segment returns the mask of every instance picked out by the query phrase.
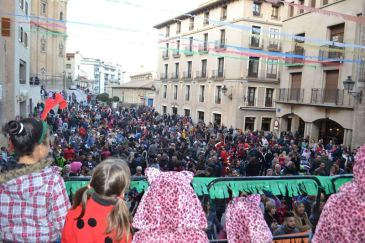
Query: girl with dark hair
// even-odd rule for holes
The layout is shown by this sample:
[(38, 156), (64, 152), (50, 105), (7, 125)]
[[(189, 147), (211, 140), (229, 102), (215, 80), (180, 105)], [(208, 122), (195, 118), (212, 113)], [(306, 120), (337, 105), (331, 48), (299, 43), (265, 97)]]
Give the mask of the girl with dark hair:
[(11, 121), (7, 123), (3, 129), (4, 133), (9, 137), (9, 143), (13, 148), (17, 158), (17, 165), (14, 169), (2, 174), (0, 178), (0, 241), (5, 242), (54, 242), (59, 238), (59, 234), (63, 226), (67, 211), (70, 206), (63, 179), (59, 174), (59, 169), (56, 167), (51, 167), (51, 161), (47, 158), (49, 150), (48, 129), (46, 123), (32, 118), (16, 121)]
[(62, 235), (62, 243), (85, 242), (104, 242), (108, 243), (117, 242), (124, 243), (132, 241), (129, 211), (123, 198), (125, 193), (129, 186), (130, 180), (130, 171), (128, 166), (123, 160), (117, 159), (109, 159), (104, 161), (95, 167), (90, 183), (87, 187), (82, 188), (76, 193), (72, 208), (67, 215), (65, 224)]

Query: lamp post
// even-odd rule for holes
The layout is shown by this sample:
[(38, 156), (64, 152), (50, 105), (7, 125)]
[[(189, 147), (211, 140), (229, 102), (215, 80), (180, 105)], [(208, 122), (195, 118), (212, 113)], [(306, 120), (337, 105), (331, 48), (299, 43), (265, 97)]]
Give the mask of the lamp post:
[(362, 94), (363, 96), (362, 90), (358, 92), (354, 91), (352, 91), (354, 87), (355, 83), (356, 82), (352, 80), (351, 76), (348, 76), (346, 80), (343, 81), (344, 89), (350, 94), (354, 97), (358, 99), (360, 104), (361, 104), (362, 100)]

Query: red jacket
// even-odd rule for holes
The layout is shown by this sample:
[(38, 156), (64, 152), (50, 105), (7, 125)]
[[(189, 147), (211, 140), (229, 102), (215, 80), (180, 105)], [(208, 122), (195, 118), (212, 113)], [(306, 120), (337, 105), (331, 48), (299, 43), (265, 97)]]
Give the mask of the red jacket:
[(115, 202), (111, 202), (101, 198), (93, 196), (87, 201), (85, 213), (82, 219), (78, 220), (77, 219), (81, 211), (81, 206), (69, 211), (66, 217), (64, 228), (62, 234), (62, 243), (98, 243), (102, 242), (125, 243), (129, 243), (133, 240), (131, 235), (127, 242), (125, 234), (120, 242), (114, 239), (114, 231), (110, 234), (105, 234), (107, 226), (107, 220), (108, 216), (112, 209)]

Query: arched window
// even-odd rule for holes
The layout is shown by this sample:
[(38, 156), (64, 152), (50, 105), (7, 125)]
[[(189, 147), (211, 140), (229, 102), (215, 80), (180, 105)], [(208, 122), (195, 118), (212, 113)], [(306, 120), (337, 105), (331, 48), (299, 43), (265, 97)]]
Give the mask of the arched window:
[(59, 16), (60, 20), (63, 20), (63, 12), (60, 12), (60, 18)]

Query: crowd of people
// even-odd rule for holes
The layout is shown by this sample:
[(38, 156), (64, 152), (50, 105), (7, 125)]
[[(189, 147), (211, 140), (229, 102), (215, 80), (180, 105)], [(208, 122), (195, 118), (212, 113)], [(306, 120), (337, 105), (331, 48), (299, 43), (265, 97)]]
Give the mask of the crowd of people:
[[(190, 117), (166, 114), (162, 115), (149, 106), (114, 108), (88, 99), (80, 103), (72, 95), (68, 100), (68, 109), (51, 111), (44, 122), (31, 118), (8, 122), (4, 129), (9, 138), (10, 148), (1, 147), (1, 169), (4, 173), (0, 182), (0, 202), (1, 206), (0, 235), (4, 242), (56, 242), (62, 230), (62, 242), (78, 242), (85, 238), (87, 242), (104, 242), (131, 242), (132, 235), (128, 209), (123, 199), (130, 176), (137, 177), (147, 176), (152, 192), (143, 196), (136, 213), (133, 220), (133, 229), (141, 230), (133, 238), (135, 242), (173, 242), (164, 240), (180, 237), (175, 235), (168, 235), (165, 228), (151, 233), (152, 226), (163, 217), (152, 213), (163, 208), (175, 207), (170, 201), (177, 192), (176, 201), (182, 200), (179, 193), (187, 193), (187, 201), (195, 201), (196, 196), (189, 184), (193, 177), (259, 176), (316, 175), (325, 176), (352, 173), (358, 148), (353, 149), (321, 140), (316, 142), (289, 132), (278, 134), (259, 131), (244, 131), (215, 124), (193, 123)], [(270, 191), (264, 191), (258, 202), (249, 195), (243, 195), (259, 212), (258, 221), (265, 222), (267, 235), (293, 234), (302, 232), (313, 233), (327, 198), (322, 195), (320, 205), (316, 205), (314, 196), (304, 194), (297, 197), (275, 196)], [(183, 226), (205, 231), (204, 235), (186, 231), (192, 238), (180, 238), (203, 242), (207, 239), (233, 239), (234, 231), (226, 226), (232, 224), (229, 210), (231, 205), (247, 204), (245, 200), (237, 202), (231, 198), (211, 201), (199, 197), (199, 206), (193, 203), (190, 208), (204, 211), (204, 217), (182, 213), (174, 218), (183, 222), (164, 222), (164, 228)], [(65, 190), (63, 181), (56, 168), (62, 169), (62, 178), (92, 176), (89, 185), (75, 194), (71, 211), (69, 199)], [(45, 106), (40, 104), (35, 108), (33, 116), (38, 119)], [(188, 185), (189, 189), (171, 180), (174, 176)], [(146, 237), (155, 237), (157, 231), (161, 241), (145, 241)], [(32, 234), (29, 224), (40, 222)], [(182, 190), (173, 190), (167, 186), (163, 189), (160, 185), (172, 185)], [(13, 223), (20, 218), (30, 218), (21, 224)], [(29, 206), (31, 210), (23, 211), (24, 205)], [(47, 222), (55, 222), (51, 227)], [(183, 218), (192, 219), (185, 222)], [(183, 205), (189, 206), (184, 200)]]

